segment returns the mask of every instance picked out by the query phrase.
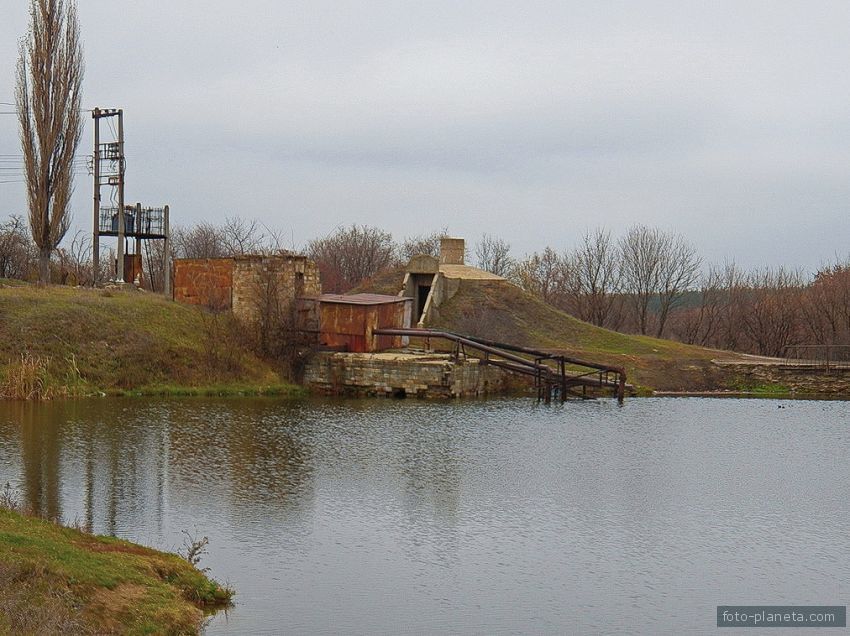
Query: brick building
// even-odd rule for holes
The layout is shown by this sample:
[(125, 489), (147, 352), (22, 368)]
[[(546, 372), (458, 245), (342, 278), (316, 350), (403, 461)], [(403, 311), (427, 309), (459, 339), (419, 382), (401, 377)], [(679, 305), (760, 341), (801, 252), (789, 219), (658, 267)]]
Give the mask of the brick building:
[(221, 311), (231, 310), (236, 317), (249, 321), (255, 319), (262, 305), (274, 300), (283, 308), (289, 306), (295, 299), (305, 296), (314, 296), (321, 293), (321, 285), (317, 265), (305, 256), (291, 253), (284, 253), (271, 256), (251, 255), (221, 258), (199, 259), (175, 259), (173, 277), (173, 299), (183, 303), (200, 305)]

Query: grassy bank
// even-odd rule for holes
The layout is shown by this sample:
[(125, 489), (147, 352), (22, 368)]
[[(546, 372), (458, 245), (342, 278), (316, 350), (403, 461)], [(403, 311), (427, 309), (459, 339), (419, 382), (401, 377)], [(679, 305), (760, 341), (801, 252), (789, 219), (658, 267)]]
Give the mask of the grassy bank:
[(112, 538), (95, 536), (0, 508), (0, 633), (43, 634), (197, 634), (204, 616), (203, 609), (226, 605), (232, 593), (208, 578), (183, 558)]
[(0, 395), (7, 397), (57, 397), (99, 394), (205, 394), (213, 395), (260, 394), (291, 395), (300, 391), (286, 382), (276, 368), (251, 352), (229, 314), (215, 315), (197, 308), (174, 303), (159, 295), (134, 291), (98, 290), (57, 287), (40, 288), (27, 285), (0, 285)]

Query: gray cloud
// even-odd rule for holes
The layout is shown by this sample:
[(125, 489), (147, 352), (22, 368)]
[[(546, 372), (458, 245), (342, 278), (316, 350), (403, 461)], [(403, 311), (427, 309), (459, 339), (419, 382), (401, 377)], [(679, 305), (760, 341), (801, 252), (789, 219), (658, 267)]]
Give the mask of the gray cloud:
[[(746, 265), (783, 262), (811, 269), (835, 254), (847, 254), (850, 153), (850, 78), (844, 67), (850, 51), (850, 5), (843, 2), (586, 3), (446, 2), (177, 2), (113, 3), (91, 0), (80, 5), (87, 60), (86, 105), (122, 106), (126, 113), (129, 199), (171, 203), (175, 218), (187, 222), (237, 213), (289, 229), (296, 244), (352, 221), (382, 225), (399, 236), (444, 227), (475, 240), (484, 231), (508, 238), (518, 254), (549, 244), (563, 250), (586, 228), (602, 224), (614, 229), (637, 221), (679, 230), (697, 244), (708, 260), (734, 259)], [(0, 101), (11, 101), (16, 40), (26, 27), (25, 6), (6, 9), (0, 50), (10, 72), (0, 77)], [(23, 209), (23, 193), (15, 184), (0, 185), (0, 214)], [(0, 154), (17, 152), (14, 117), (0, 116)], [(80, 177), (73, 207), (80, 226), (89, 219), (90, 185)]]

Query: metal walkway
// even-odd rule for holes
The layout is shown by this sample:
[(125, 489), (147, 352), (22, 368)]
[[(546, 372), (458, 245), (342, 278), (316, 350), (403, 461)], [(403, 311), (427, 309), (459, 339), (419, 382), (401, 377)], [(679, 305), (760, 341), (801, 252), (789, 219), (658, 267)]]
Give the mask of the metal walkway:
[(533, 377), (538, 398), (549, 404), (555, 394), (564, 402), (568, 396), (586, 398), (587, 388), (610, 389), (621, 403), (625, 397), (626, 375), (624, 368), (583, 360), (557, 353), (543, 351), (441, 330), (418, 328), (386, 328), (373, 330), (374, 335), (407, 336), (426, 340), (426, 347), (430, 347), (430, 339), (446, 340), (455, 343), (455, 356), (475, 354), (482, 364), (489, 364), (513, 373)]

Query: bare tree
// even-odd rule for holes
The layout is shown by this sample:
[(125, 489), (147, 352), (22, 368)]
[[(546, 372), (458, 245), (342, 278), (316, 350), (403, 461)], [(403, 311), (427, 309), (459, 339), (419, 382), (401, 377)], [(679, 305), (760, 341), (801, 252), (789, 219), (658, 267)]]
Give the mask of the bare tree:
[(221, 229), (207, 222), (202, 222), (190, 227), (176, 227), (172, 232), (172, 238), (175, 252), (178, 258), (218, 258), (227, 255)]
[(82, 132), (81, 109), (81, 85), (83, 74), (83, 62), (76, 6), (72, 0), (31, 0), (29, 31), (20, 46), (15, 93), (25, 170), (30, 227), (34, 241), (39, 248), (39, 280), (42, 285), (50, 282), (50, 257), (68, 230), (69, 220), (67, 213), (73, 187), (73, 160)]
[(512, 279), (519, 287), (546, 302), (556, 306), (562, 295), (567, 271), (565, 260), (548, 246), (541, 254), (534, 253), (517, 264), (513, 271)]
[(679, 309), (671, 318), (673, 336), (679, 340), (688, 344), (697, 344), (703, 346), (709, 346), (715, 342), (721, 324), (724, 295), (722, 284), (723, 273), (713, 266), (700, 282), (699, 289), (696, 293), (696, 302), (695, 306)]
[(813, 339), (820, 344), (850, 344), (850, 263), (837, 262), (821, 268), (805, 291), (803, 302), (801, 308), (806, 328)]
[(658, 229), (639, 225), (629, 229), (619, 242), (623, 288), (631, 302), (640, 334), (647, 334), (652, 316), (649, 310), (652, 301), (657, 300), (659, 304), (656, 323), (656, 336), (661, 337), (670, 311), (696, 279), (701, 261), (693, 247), (678, 234), (666, 233)]
[(694, 247), (679, 234), (663, 234), (663, 246), (662, 257), (659, 264), (660, 283), (658, 291), (659, 299), (658, 324), (656, 336), (661, 338), (671, 309), (678, 304), (684, 294), (697, 280), (702, 260), (698, 255)]
[(261, 229), (261, 225), (255, 220), (248, 221), (239, 217), (233, 216), (226, 219), (219, 232), (219, 239), (224, 253), (232, 256), (263, 253), (266, 248), (266, 237)]
[(756, 270), (749, 277), (748, 301), (743, 322), (744, 331), (750, 339), (756, 352), (762, 355), (781, 357), (785, 354), (786, 348), (801, 341), (800, 302), (802, 288), (801, 275), (797, 272), (780, 267)]
[(348, 228), (339, 228), (333, 233), (321, 239), (315, 239), (308, 244), (307, 253), (318, 265), (324, 290), (331, 292), (342, 292), (347, 291), (362, 281), (396, 264), (396, 249), (391, 234), (374, 227), (353, 225)]
[[(79, 229), (75, 234), (68, 249), (60, 247), (57, 251), (59, 263), (59, 273), (61, 284), (92, 285), (94, 280), (93, 271), (93, 264), (91, 258), (91, 240), (88, 233)], [(101, 266), (106, 267), (105, 262)]]
[(484, 234), (475, 249), (478, 268), (488, 271), (499, 276), (509, 277), (515, 265), (515, 261), (510, 255), (510, 244), (500, 238), (492, 236), (488, 234)]
[(448, 227), (441, 230), (425, 235), (418, 235), (410, 237), (406, 237), (399, 248), (399, 255), (402, 261), (407, 262), (414, 256), (421, 255), (426, 255), (439, 257), (440, 253), (441, 239), (448, 236)]
[(0, 278), (21, 279), (26, 279), (30, 276), (31, 270), (37, 258), (36, 248), (27, 232), (24, 220), (18, 216), (11, 216), (8, 221), (0, 225)]
[(585, 233), (581, 244), (571, 256), (576, 292), (575, 303), (578, 317), (599, 326), (612, 326), (612, 314), (620, 289), (620, 270), (617, 250), (609, 231), (599, 227), (592, 232)]

